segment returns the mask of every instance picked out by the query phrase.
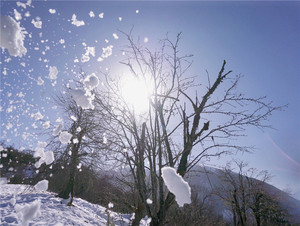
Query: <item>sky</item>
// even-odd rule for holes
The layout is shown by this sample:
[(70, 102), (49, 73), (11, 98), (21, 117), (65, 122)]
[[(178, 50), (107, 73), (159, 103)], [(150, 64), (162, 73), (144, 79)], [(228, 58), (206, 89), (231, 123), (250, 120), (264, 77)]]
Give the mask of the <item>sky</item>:
[(299, 64), (300, 56), (300, 2), (281, 2), (277, 1), (259, 2), (229, 1), (215, 2), (187, 1), (33, 1), (1, 1), (1, 30), (9, 15), (12, 19), (8, 23), (14, 24), (17, 49), (8, 50), (10, 46), (1, 32), (1, 62), (0, 67), (1, 123), (0, 139), (19, 148), (34, 148), (37, 141), (47, 137), (39, 132), (44, 128), (57, 124), (56, 120), (63, 116), (53, 102), (53, 97), (75, 78), (79, 65), (88, 74), (103, 71), (116, 71), (126, 39), (120, 31), (129, 32), (133, 27), (133, 35), (147, 47), (154, 50), (159, 47), (158, 41), (166, 36), (175, 39), (177, 33), (182, 32), (180, 51), (187, 54), (193, 54), (193, 64), (189, 72), (197, 77), (199, 83), (206, 78), (206, 69), (212, 76), (217, 74), (223, 61), (227, 60), (227, 68), (235, 74), (243, 75), (239, 88), (243, 93), (254, 97), (265, 96), (277, 106), (289, 104), (285, 111), (275, 112), (269, 119), (269, 123), (275, 128), (263, 130), (251, 129), (247, 130), (247, 138), (242, 140), (246, 144), (255, 145), (257, 149), (253, 154), (246, 153), (211, 161), (211, 165), (223, 165), (232, 158), (239, 158), (247, 161), (250, 166), (263, 170), (268, 170), (273, 176), (271, 183), (281, 189), (289, 189), (294, 197), (300, 199), (300, 68)]

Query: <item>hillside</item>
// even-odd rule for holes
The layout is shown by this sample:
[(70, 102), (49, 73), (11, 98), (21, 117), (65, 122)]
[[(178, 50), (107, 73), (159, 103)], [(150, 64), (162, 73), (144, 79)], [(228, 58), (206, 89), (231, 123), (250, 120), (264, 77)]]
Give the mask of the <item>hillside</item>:
[[(55, 197), (55, 193), (37, 191), (34, 187), (30, 187), (25, 185), (18, 185), (2, 183), (0, 181), (0, 225), (4, 226), (13, 225), (33, 225), (57, 225), (55, 226), (64, 225), (107, 225), (107, 208), (99, 205), (93, 204), (76, 197), (73, 203), (75, 205), (70, 207), (61, 203), (62, 199)], [(109, 209), (110, 216), (115, 225), (129, 225), (131, 215), (120, 214), (113, 212)], [(146, 225), (145, 220), (142, 225)]]

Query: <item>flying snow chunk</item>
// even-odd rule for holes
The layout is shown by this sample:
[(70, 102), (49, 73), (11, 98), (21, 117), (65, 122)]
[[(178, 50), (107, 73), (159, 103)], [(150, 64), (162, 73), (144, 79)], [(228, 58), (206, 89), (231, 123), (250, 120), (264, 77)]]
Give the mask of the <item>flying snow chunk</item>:
[(82, 54), (81, 62), (86, 62), (90, 60), (90, 59), (89, 55), (93, 55), (91, 56), (95, 57), (95, 47), (86, 47), (86, 51), (85, 54)]
[(32, 114), (33, 119), (34, 118), (35, 118), (35, 122), (36, 121), (43, 119), (44, 116), (39, 112), (41, 111), (36, 112), (38, 113)]
[(42, 142), (38, 141), (37, 147), (35, 149), (34, 157), (37, 158), (39, 158), (39, 161), (35, 163), (35, 167), (38, 168), (44, 163), (47, 165), (51, 164), (54, 160), (54, 155), (52, 151), (50, 151), (44, 152), (44, 148), (48, 145), (47, 144), (46, 142)]
[(72, 134), (71, 134), (66, 131), (64, 131), (60, 133), (59, 138), (60, 142), (63, 144), (67, 144), (71, 142)]
[(99, 18), (103, 19), (104, 17), (104, 13), (101, 13), (97, 16), (99, 16)]
[[(90, 59), (89, 55), (87, 55), (83, 54), (81, 58), (81, 62), (84, 63), (89, 61)], [(74, 62), (75, 62), (75, 61), (74, 60)]]
[(53, 80), (57, 79), (58, 70), (57, 70), (56, 66), (50, 66), (49, 71), (49, 77), (52, 81)]
[(90, 17), (93, 18), (95, 17), (95, 15), (93, 11), (90, 11), (89, 14)]
[(55, 154), (51, 151), (47, 151), (43, 153), (45, 153), (44, 162), (47, 164), (45, 165), (50, 165), (55, 160), (54, 155)]
[(92, 90), (97, 87), (99, 83), (99, 79), (98, 78), (95, 74), (96, 73), (92, 73), (92, 74), (87, 76), (84, 80), (83, 82), (86, 89), (88, 90)]
[(31, 15), (29, 11), (28, 11), (23, 15), (26, 17), (30, 17)]
[(18, 21), (22, 19), (22, 17), (20, 13), (15, 9), (14, 10), (14, 15), (16, 20)]
[(145, 37), (144, 39), (144, 43), (148, 43), (149, 40), (148, 37)]
[(49, 9), (49, 13), (51, 14), (55, 14), (56, 12), (56, 10), (54, 9)]
[(76, 117), (72, 115), (72, 116), (69, 117), (74, 121), (77, 121), (77, 118)]
[(147, 204), (151, 205), (153, 203), (151, 199), (147, 198), (149, 199), (146, 200)]
[(114, 39), (118, 39), (119, 38), (117, 34), (115, 33), (113, 33), (113, 35)]
[(50, 121), (45, 121), (47, 122), (43, 123), (43, 127), (44, 129), (48, 129), (50, 126)]
[(89, 55), (93, 55), (91, 56), (95, 57), (95, 47), (87, 47), (86, 49), (86, 53), (84, 54)]
[(61, 123), (57, 125), (54, 129), (52, 135), (55, 136), (59, 135), (64, 126), (64, 123), (63, 122), (59, 122)]
[(44, 80), (40, 77), (38, 77), (37, 85), (41, 86), (42, 85), (44, 84)]
[(41, 204), (41, 201), (38, 199), (29, 204), (21, 205), (19, 204), (15, 205), (15, 209), (17, 214), (18, 219), (23, 223), (20, 225), (28, 225), (30, 221), (37, 217), (39, 217), (41, 214), (40, 208)]
[(89, 95), (88, 91), (87, 93), (83, 90), (78, 89), (74, 90), (70, 89), (69, 91), (73, 99), (75, 100), (76, 104), (84, 109), (93, 109), (94, 107), (93, 103), (92, 105), (92, 100), (94, 99), (94, 95)]
[(75, 13), (74, 15), (73, 13), (72, 17), (71, 21), (72, 19), (72, 24), (78, 27), (81, 26), (85, 25), (85, 23), (82, 19), (81, 21), (77, 20), (77, 17)]
[(48, 182), (49, 184), (48, 180), (44, 180), (40, 181), (34, 186), (36, 190), (41, 191), (46, 191), (48, 188)]
[(107, 46), (106, 48), (102, 48), (102, 53), (101, 57), (103, 58), (107, 58), (112, 55), (112, 52), (113, 46), (111, 45)]
[(22, 8), (26, 9), (26, 4), (21, 2), (16, 2), (17, 6), (20, 7), (24, 7)]
[(20, 27), (20, 22), (16, 22), (12, 17), (8, 16), (2, 16), (1, 14), (1, 23), (0, 34), (1, 32), (0, 39), (0, 46), (3, 50), (4, 49), (6, 48), (11, 56), (17, 57), (21, 57), (26, 54), (27, 50), (24, 46), (24, 42), (25, 36), (27, 33), (24, 28)]
[(176, 201), (181, 208), (185, 203), (190, 205), (191, 201), (191, 189), (188, 183), (185, 181), (183, 179), (179, 174), (177, 174), (175, 169), (171, 167), (163, 167), (162, 170), (162, 176), (165, 183), (170, 192), (174, 194), (175, 196)]
[(31, 22), (34, 26), (35, 27), (39, 29), (43, 28), (42, 27), (42, 22), (38, 16), (35, 21), (33, 18)]

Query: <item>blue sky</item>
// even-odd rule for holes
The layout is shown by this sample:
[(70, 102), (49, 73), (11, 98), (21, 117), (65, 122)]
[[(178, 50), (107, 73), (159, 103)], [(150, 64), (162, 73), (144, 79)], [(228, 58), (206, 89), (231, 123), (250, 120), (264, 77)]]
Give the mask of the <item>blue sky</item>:
[[(158, 48), (157, 40), (164, 38), (167, 32), (171, 38), (182, 31), (181, 52), (194, 55), (192, 67), (190, 73), (198, 76), (200, 82), (206, 78), (205, 69), (213, 76), (219, 71), (223, 59), (227, 60), (227, 67), (235, 73), (244, 75), (239, 88), (250, 97), (266, 96), (277, 105), (289, 104), (288, 108), (271, 116), (269, 122), (275, 129), (262, 131), (255, 129), (249, 129), (244, 143), (256, 145), (257, 149), (255, 153), (236, 156), (248, 161), (250, 166), (269, 171), (274, 176), (271, 183), (280, 188), (290, 188), (295, 197), (300, 198), (300, 70), (299, 62), (300, 58), (300, 2), (202, 2), (168, 1), (134, 2), (68, 1), (33, 1), (26, 9), (18, 5), (13, 1), (1, 1), (1, 15), (14, 17), (14, 8), (21, 14), (20, 24), (27, 32), (23, 43), (28, 52), (21, 57), (13, 57), (5, 50), (1, 54), (1, 139), (18, 147), (27, 147), (42, 138), (32, 126), (34, 122), (39, 129), (44, 121), (49, 121), (54, 124), (56, 119), (61, 116), (57, 109), (53, 109), (52, 97), (60, 90), (62, 85), (67, 83), (76, 76), (72, 72), (75, 58), (80, 59), (85, 52), (85, 45), (95, 47), (96, 53), (88, 62), (81, 64), (88, 73), (114, 68), (121, 53), (121, 48), (127, 42), (118, 29), (127, 32), (134, 26), (133, 34), (143, 40), (146, 36), (149, 41), (145, 45), (151, 49)], [(103, 48), (113, 44), (113, 54), (101, 62), (96, 61), (101, 55)], [(55, 66), (58, 70), (57, 80), (49, 79), (49, 66)], [(76, 14), (78, 20), (83, 20), (86, 25), (78, 27), (71, 23), (72, 14)], [(39, 112), (44, 116), (43, 120), (35, 122), (30, 115)], [(30, 22), (40, 16), (42, 28), (37, 28)], [(226, 157), (211, 164), (220, 165), (233, 157)], [(22, 137), (25, 132), (31, 134), (25, 141)], [(45, 82), (41, 85), (37, 85), (38, 77)], [(56, 14), (49, 13), (49, 9), (56, 9)], [(90, 11), (94, 11), (95, 17), (88, 16)], [(104, 13), (104, 18), (99, 18), (99, 13)], [(25, 12), (30, 12), (30, 17), (25, 16)], [(113, 37), (114, 33), (118, 35), (119, 39)], [(59, 43), (62, 38), (65, 43)], [(13, 111), (7, 111), (11, 106)], [(58, 82), (53, 86), (54, 81)]]

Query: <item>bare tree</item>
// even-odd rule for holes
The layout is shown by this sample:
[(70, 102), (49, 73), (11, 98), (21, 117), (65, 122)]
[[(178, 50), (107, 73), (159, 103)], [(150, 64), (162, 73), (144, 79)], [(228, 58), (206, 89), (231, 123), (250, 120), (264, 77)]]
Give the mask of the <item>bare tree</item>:
[[(263, 123), (270, 114), (281, 107), (275, 107), (263, 97), (257, 98), (246, 97), (237, 91), (237, 86), (241, 76), (231, 76), (231, 71), (225, 71), (226, 61), (224, 61), (218, 74), (214, 78), (207, 73), (208, 82), (206, 88), (195, 83), (195, 77), (186, 75), (192, 64), (191, 59), (192, 55), (180, 55), (179, 44), (181, 36), (179, 32), (174, 42), (167, 38), (161, 41), (160, 51), (151, 51), (141, 45), (139, 41), (134, 41), (131, 34), (126, 34), (129, 44), (125, 50), (125, 58), (121, 63), (128, 74), (147, 84), (151, 84), (151, 92), (148, 99), (148, 111), (140, 115), (124, 99), (122, 95), (122, 86), (119, 78), (113, 78), (107, 72), (102, 88), (98, 92), (95, 99), (97, 115), (101, 115), (106, 132), (107, 138), (114, 148), (110, 152), (111, 156), (129, 168), (138, 197), (135, 208), (135, 219), (132, 225), (137, 225), (146, 214), (152, 218), (152, 225), (163, 225), (168, 210), (175, 200), (175, 196), (165, 188), (162, 176), (162, 168), (166, 166), (174, 167), (182, 177), (195, 165), (203, 159), (237, 151), (248, 151), (250, 147), (240, 146), (234, 139), (243, 136), (246, 128), (252, 126), (259, 128), (269, 127)], [(146, 201), (151, 198), (152, 203)]]
[[(101, 149), (105, 149), (106, 145), (103, 141), (103, 131), (99, 130), (98, 124), (101, 122), (95, 120), (93, 109), (84, 109), (76, 103), (70, 92), (71, 88), (67, 88), (54, 98), (55, 102), (61, 109), (63, 111), (64, 117), (62, 122), (54, 128), (55, 132), (50, 131), (52, 135), (50, 141), (50, 145), (56, 153), (56, 162), (60, 161), (62, 163), (69, 173), (69, 178), (63, 190), (59, 193), (59, 197), (67, 199), (72, 196), (68, 205), (72, 205), (75, 189), (74, 187), (77, 174), (81, 164), (83, 164), (89, 167), (99, 169), (102, 156), (101, 153)], [(59, 130), (65, 130), (72, 136), (68, 144), (63, 144), (59, 138), (61, 131)], [(81, 88), (83, 83), (79, 80), (76, 83), (76, 88)], [(82, 78), (85, 74), (81, 72)]]
[(215, 194), (219, 196), (223, 201), (225, 205), (232, 212), (232, 220), (234, 225), (251, 225), (255, 224), (259, 226), (262, 225), (273, 225), (287, 222), (285, 218), (285, 212), (279, 203), (279, 195), (272, 194), (272, 191), (268, 190), (266, 182), (271, 178), (267, 171), (258, 171), (257, 169), (251, 168), (246, 169), (247, 165), (244, 161), (234, 161), (234, 163), (237, 167), (237, 173), (233, 172), (231, 164), (227, 165), (223, 171), (219, 175), (220, 179), (222, 183), (219, 187), (215, 188)]

